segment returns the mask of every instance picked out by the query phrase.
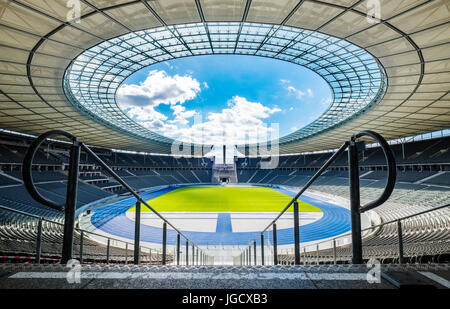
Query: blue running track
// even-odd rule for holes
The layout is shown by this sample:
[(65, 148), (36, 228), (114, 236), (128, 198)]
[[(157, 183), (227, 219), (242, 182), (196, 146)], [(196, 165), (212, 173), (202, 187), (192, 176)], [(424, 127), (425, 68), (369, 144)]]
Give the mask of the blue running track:
[[(320, 208), (323, 212), (323, 217), (316, 221), (300, 227), (300, 240), (302, 243), (320, 240), (336, 236), (347, 232), (351, 229), (350, 222), (350, 214), (349, 210), (332, 204), (323, 199), (307, 196), (302, 196), (301, 200)], [(107, 233), (112, 235), (129, 239), (134, 239), (134, 221), (130, 219), (126, 216), (126, 212), (135, 204), (135, 198), (128, 198), (115, 203), (101, 208), (95, 209), (90, 222), (97, 228)], [(219, 213), (216, 226), (216, 232), (203, 232), (183, 231), (181, 232), (198, 245), (246, 245), (256, 237), (260, 232), (233, 232), (232, 227), (231, 214), (227, 213)], [(141, 241), (153, 243), (161, 244), (162, 240), (162, 228), (145, 225), (141, 225)], [(293, 228), (279, 229), (277, 232), (279, 245), (288, 245), (294, 243), (293, 234)], [(164, 188), (158, 191), (141, 195), (144, 200), (149, 200), (179, 188), (180, 187)], [(173, 230), (167, 229), (167, 241), (169, 245), (176, 245), (177, 233)], [(275, 189), (291, 197), (295, 197), (295, 193), (282, 189)], [(272, 244), (272, 232), (270, 231), (265, 233), (265, 239), (268, 239)], [(201, 219), (198, 224), (201, 225)]]

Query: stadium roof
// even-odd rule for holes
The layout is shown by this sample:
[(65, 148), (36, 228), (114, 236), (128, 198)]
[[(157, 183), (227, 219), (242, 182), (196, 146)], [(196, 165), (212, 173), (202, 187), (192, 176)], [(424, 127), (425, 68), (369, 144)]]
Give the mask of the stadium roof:
[(366, 16), (372, 12), (374, 1), (366, 0), (313, 1), (213, 0), (116, 1), (90, 0), (80, 2), (81, 19), (66, 19), (71, 9), (66, 7), (67, 1), (2, 1), (0, 5), (0, 128), (35, 135), (51, 129), (67, 129), (87, 143), (98, 146), (140, 151), (170, 153), (171, 140), (141, 127), (122, 114), (115, 101), (115, 91), (122, 80), (141, 67), (161, 61), (200, 54), (233, 53), (271, 57), (304, 65), (320, 74), (333, 89), (334, 100), (329, 110), (309, 126), (280, 139), (282, 153), (322, 150), (337, 147), (353, 133), (362, 129), (372, 129), (391, 139), (449, 128), (450, 118), (450, 3), (444, 0), (426, 1), (380, 1), (381, 17), (378, 23)]

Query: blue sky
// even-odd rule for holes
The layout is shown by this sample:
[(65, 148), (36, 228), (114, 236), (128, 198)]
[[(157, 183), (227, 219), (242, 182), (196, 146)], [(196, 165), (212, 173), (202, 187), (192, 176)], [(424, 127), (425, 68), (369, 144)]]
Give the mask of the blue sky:
[(253, 142), (276, 136), (277, 127), (273, 124), (278, 124), (280, 137), (300, 129), (320, 116), (328, 107), (332, 96), (329, 87), (323, 79), (311, 71), (297, 65), (273, 59), (250, 56), (226, 55), (212, 55), (183, 58), (161, 63), (142, 69), (131, 76), (123, 83), (118, 92), (118, 104), (133, 119), (151, 130), (172, 138), (203, 143), (226, 144), (232, 145), (242, 143), (246, 141)]

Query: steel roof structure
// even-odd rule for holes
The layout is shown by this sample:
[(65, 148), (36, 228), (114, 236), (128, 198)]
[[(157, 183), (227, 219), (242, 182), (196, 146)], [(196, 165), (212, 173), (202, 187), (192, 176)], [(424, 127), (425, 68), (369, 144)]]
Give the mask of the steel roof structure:
[(67, 129), (87, 143), (97, 146), (155, 153), (170, 153), (172, 140), (143, 128), (123, 114), (115, 101), (115, 91), (125, 78), (142, 67), (180, 57), (208, 54), (241, 54), (270, 57), (303, 65), (321, 75), (333, 90), (333, 101), (329, 109), (318, 119), (306, 127), (280, 139), (280, 153), (295, 153), (335, 148), (355, 132), (364, 129), (375, 130), (390, 139), (450, 128), (450, 2), (443, 0), (428, 0), (378, 1), (382, 12), (379, 21), (367, 16), (373, 12), (374, 0), (276, 0), (163, 0), (159, 1), (101, 0), (83, 0), (79, 2), (80, 19), (72, 15), (74, 8), (68, 8), (67, 0), (25, 1), (1, 1), (0, 5), (0, 128), (35, 135), (54, 129)]

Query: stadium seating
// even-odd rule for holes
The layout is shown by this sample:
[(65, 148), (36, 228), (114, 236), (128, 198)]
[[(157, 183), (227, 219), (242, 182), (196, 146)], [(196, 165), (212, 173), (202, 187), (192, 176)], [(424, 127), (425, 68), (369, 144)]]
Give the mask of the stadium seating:
[[(450, 174), (448, 170), (450, 137), (404, 144), (392, 146), (398, 166), (397, 181), (394, 192), (388, 202), (375, 210), (382, 220), (386, 222), (408, 216), (430, 208), (450, 203)], [(298, 187), (304, 186), (318, 170), (330, 158), (330, 154), (322, 154), (281, 156), (278, 168), (274, 170), (258, 170), (262, 158), (238, 158), (236, 163), (239, 183), (279, 185)], [(450, 251), (450, 209), (445, 209), (407, 220), (403, 225), (404, 237), (404, 256), (410, 261), (416, 261), (425, 255), (437, 257)], [(380, 196), (385, 185), (387, 174), (384, 155), (379, 148), (369, 148), (360, 155), (360, 163), (361, 169), (360, 174), (361, 200), (370, 201)], [(364, 259), (375, 258), (382, 260), (395, 260), (398, 254), (396, 223), (381, 228), (363, 240)], [(310, 190), (349, 199), (349, 177), (347, 167), (347, 154), (345, 153), (311, 186)], [(318, 252), (312, 246), (302, 255), (305, 263), (332, 263), (334, 258), (332, 249), (322, 249)], [(351, 245), (338, 244), (337, 257), (339, 261), (347, 261), (351, 259)], [(293, 264), (294, 259), (293, 253), (279, 255), (282, 263)]]
[[(382, 221), (390, 221), (450, 202), (450, 172), (446, 163), (450, 162), (447, 138), (410, 143), (405, 145), (394, 145), (393, 149), (399, 166), (396, 187), (389, 201), (376, 210)], [(121, 177), (136, 190), (169, 185), (211, 183), (213, 174), (213, 160), (205, 158), (188, 158), (120, 153), (102, 150), (97, 153)], [(282, 156), (277, 169), (267, 170), (260, 169), (263, 158), (236, 158), (237, 181), (242, 184), (254, 184), (277, 185), (300, 188), (306, 184), (332, 153)], [(62, 213), (39, 204), (30, 197), (23, 186), (20, 167), (26, 146), (0, 145), (0, 163), (2, 167), (0, 174), (0, 205), (60, 222), (64, 219)], [(448, 234), (450, 213), (444, 210), (410, 220), (404, 223), (405, 256), (413, 260), (424, 254), (438, 255), (449, 250)], [(63, 203), (66, 195), (68, 154), (60, 149), (47, 152), (39, 150), (36, 163), (38, 167), (33, 172), (33, 178), (41, 194), (59, 203)], [(108, 173), (83, 153), (77, 201), (79, 207), (126, 192)], [(37, 224), (20, 216), (5, 213), (0, 222), (0, 253), (33, 255)], [(380, 195), (385, 183), (386, 173), (383, 153), (377, 148), (369, 148), (361, 154), (360, 163), (362, 167), (360, 173), (361, 197), (363, 201), (372, 200)], [(347, 154), (345, 153), (312, 185), (311, 190), (345, 198), (349, 196), (349, 177), (347, 167)], [(375, 257), (381, 259), (393, 259), (396, 255), (395, 239), (396, 235), (395, 225), (383, 227), (364, 239), (364, 258)], [(62, 233), (59, 226), (49, 224), (44, 238), (43, 251), (46, 256), (58, 256), (60, 252)], [(105, 246), (89, 238), (86, 243), (86, 256), (93, 260), (105, 258)], [(340, 261), (344, 261), (351, 256), (351, 245), (338, 245), (338, 254)], [(332, 249), (320, 249), (319, 261), (323, 263), (332, 262)], [(123, 249), (115, 248), (111, 253), (111, 258), (122, 262), (127, 254)], [(311, 250), (304, 253), (305, 261), (317, 262), (317, 252)], [(292, 263), (293, 254), (280, 254), (283, 263)], [(148, 261), (160, 261), (160, 256), (154, 252)], [(78, 233), (74, 242), (79, 245)]]
[[(400, 144), (392, 145), (391, 147), (395, 155), (397, 165), (436, 164), (443, 163), (447, 164), (450, 160), (450, 137), (445, 137), (408, 143), (402, 145)], [(295, 155), (279, 156), (279, 168), (320, 168), (331, 157), (332, 153), (321, 153), (319, 154)], [(361, 157), (360, 165), (365, 166), (379, 166), (385, 165), (384, 154), (380, 148), (377, 147), (373, 148), (367, 148), (363, 153)], [(260, 168), (262, 157), (256, 157), (254, 158), (238, 158), (237, 165), (237, 169), (248, 168)], [(345, 151), (331, 167), (348, 167), (347, 154)]]

